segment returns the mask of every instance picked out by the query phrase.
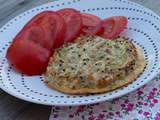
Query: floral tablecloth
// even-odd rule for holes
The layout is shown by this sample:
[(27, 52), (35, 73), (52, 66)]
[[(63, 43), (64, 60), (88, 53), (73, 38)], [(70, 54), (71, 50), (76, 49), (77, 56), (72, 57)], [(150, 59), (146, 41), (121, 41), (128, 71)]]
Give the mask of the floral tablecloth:
[(104, 102), (91, 105), (80, 106), (74, 107), (59, 107), (53, 106), (50, 118), (50, 120), (160, 120), (160, 76), (159, 76), (153, 80), (146, 85), (139, 89), (120, 98), (115, 99), (111, 101)]

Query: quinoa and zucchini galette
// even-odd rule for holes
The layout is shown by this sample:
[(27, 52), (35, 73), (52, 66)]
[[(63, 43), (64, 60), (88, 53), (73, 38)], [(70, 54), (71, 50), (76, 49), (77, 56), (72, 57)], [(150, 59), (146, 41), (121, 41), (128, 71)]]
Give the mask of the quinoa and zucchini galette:
[(142, 73), (145, 66), (145, 62), (144, 57), (139, 49), (135, 47), (135, 45), (130, 41), (123, 38), (119, 38), (111, 40), (107, 40), (103, 38), (96, 36), (82, 36), (77, 38), (74, 43), (68, 43), (57, 49), (52, 57), (49, 62), (45, 76), (46, 81), (45, 82), (49, 87), (64, 93), (73, 94), (80, 94), (97, 93), (101, 93), (113, 90), (128, 84), (134, 80), (138, 77), (140, 73)]

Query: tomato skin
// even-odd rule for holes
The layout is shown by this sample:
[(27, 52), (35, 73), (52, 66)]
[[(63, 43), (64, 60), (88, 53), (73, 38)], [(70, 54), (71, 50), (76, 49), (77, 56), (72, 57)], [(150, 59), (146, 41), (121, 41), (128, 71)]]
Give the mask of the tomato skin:
[(54, 50), (56, 48), (60, 47), (62, 44), (63, 46), (65, 34), (66, 29), (66, 25), (64, 20), (63, 17), (62, 17), (58, 14), (55, 12), (52, 11), (46, 14), (50, 14), (52, 15), (48, 17), (44, 17), (44, 18), (41, 22), (40, 27), (41, 25), (44, 30), (46, 37), (46, 39), (48, 40), (48, 44), (50, 41), (51, 46), (51, 49)]
[(101, 36), (108, 39), (113, 39), (111, 38), (115, 37), (116, 33), (116, 29), (115, 24), (116, 24), (114, 20), (111, 18), (107, 18), (103, 20), (102, 24), (103, 30), (103, 34), (102, 32)]
[(8, 48), (7, 52), (6, 57), (7, 58), (9, 63), (15, 70), (19, 72), (24, 73), (27, 75), (38, 75), (44, 72), (45, 72), (47, 64), (48, 64), (49, 58), (51, 56), (51, 52), (44, 48), (32, 41), (24, 40), (17, 40)]
[[(42, 12), (33, 17), (22, 29), (16, 36), (14, 40), (19, 39), (23, 39), (20, 37), (25, 37), (22, 35), (27, 34), (29, 34), (24, 36), (27, 37), (29, 35), (33, 35), (33, 33), (37, 35), (37, 36), (37, 37), (41, 39), (35, 41), (39, 44), (40, 42), (43, 47), (53, 51), (56, 48), (60, 47), (64, 42), (64, 38), (66, 27), (64, 19), (58, 14), (56, 12), (52, 11), (46, 11)], [(31, 29), (30, 31), (27, 29)], [(41, 37), (39, 37), (38, 36), (41, 36)]]
[(24, 29), (26, 30), (20, 33), (22, 34), (17, 35), (15, 39), (13, 40), (15, 41), (20, 40), (24, 41), (22, 40), (28, 40), (29, 42), (33, 42), (32, 41), (47, 49), (51, 48), (51, 44), (48, 44), (50, 43), (46, 41), (45, 37), (46, 37), (44, 33), (44, 29), (43, 31), (42, 27), (38, 26), (32, 26), (34, 27), (29, 27), (26, 29)]
[(88, 35), (98, 35), (102, 33), (103, 32), (102, 25), (102, 20), (97, 16), (87, 13), (81, 13), (83, 26), (82, 30), (83, 34)]
[(81, 32), (82, 26), (82, 20), (81, 15), (77, 10), (70, 8), (66, 8), (64, 9), (58, 10), (57, 13), (59, 14), (64, 18), (66, 25), (65, 41), (68, 42), (73, 42), (75, 38), (79, 36)]
[(128, 19), (127, 18), (123, 16), (120, 16), (116, 19), (120, 19), (118, 21), (122, 24), (119, 24), (119, 30), (117, 34), (119, 34), (124, 31), (124, 30), (128, 23)]
[(60, 15), (55, 12), (51, 11), (47, 11), (40, 13), (31, 19), (22, 29), (15, 37), (12, 42), (7, 51), (6, 57), (8, 61), (16, 71), (23, 73), (27, 75), (38, 75), (43, 73), (46, 69), (50, 57), (53, 53), (55, 48), (59, 47), (60, 46), (64, 43), (65, 23), (63, 19)]
[(126, 27), (128, 22), (126, 17), (122, 16), (112, 16), (114, 17), (107, 18), (103, 20), (102, 25), (102, 26), (104, 30), (102, 34), (100, 35), (105, 38), (110, 39), (117, 37), (120, 33), (124, 31), (125, 27)]

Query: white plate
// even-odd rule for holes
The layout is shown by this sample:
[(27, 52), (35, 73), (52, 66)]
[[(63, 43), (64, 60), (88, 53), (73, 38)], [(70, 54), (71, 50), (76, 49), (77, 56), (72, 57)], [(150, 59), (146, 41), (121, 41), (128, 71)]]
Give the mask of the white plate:
[[(103, 101), (115, 98), (121, 96), (134, 90), (142, 86), (151, 80), (157, 75), (160, 68), (160, 53), (159, 55), (160, 47), (160, 17), (151, 11), (137, 4), (128, 1), (120, 0), (62, 0), (50, 3), (34, 8), (23, 13), (16, 17), (10, 21), (0, 29), (0, 86), (3, 90), (12, 95), (21, 99), (32, 102), (47, 105), (58, 105), (60, 106), (89, 104)], [(43, 76), (38, 76), (30, 77), (19, 74), (13, 71), (9, 66), (5, 57), (6, 51), (13, 38), (17, 33), (23, 26), (29, 20), (35, 15), (40, 12), (46, 10), (57, 10), (66, 7), (72, 7), (77, 9), (83, 12), (91, 13), (97, 15), (102, 18), (105, 18), (110, 16), (121, 15), (128, 17), (129, 23), (127, 29), (120, 35), (127, 37), (131, 40), (138, 46), (141, 48), (145, 56), (147, 63), (146, 67), (142, 75), (138, 76), (140, 77), (127, 86), (113, 91), (108, 93), (91, 95), (84, 95), (80, 96), (76, 95), (66, 95), (56, 91), (50, 89), (44, 85), (43, 80)]]

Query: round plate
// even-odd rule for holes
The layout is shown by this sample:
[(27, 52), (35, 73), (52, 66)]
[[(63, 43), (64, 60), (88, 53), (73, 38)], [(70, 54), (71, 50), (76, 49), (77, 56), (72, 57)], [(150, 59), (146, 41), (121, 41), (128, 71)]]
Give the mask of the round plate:
[[(60, 106), (89, 104), (103, 101), (115, 98), (121, 96), (134, 90), (142, 86), (151, 80), (157, 75), (160, 68), (160, 52), (159, 54), (160, 48), (160, 17), (154, 13), (150, 10), (132, 2), (121, 0), (62, 0), (50, 3), (34, 8), (23, 13), (16, 17), (10, 21), (0, 29), (0, 86), (3, 90), (12, 95), (21, 99), (32, 102), (47, 105), (56, 105)], [(127, 86), (121, 88), (107, 93), (102, 94), (80, 95), (82, 96), (76, 95), (67, 95), (48, 88), (43, 82), (43, 76), (37, 76), (29, 77), (22, 74), (17, 73), (9, 66), (5, 57), (6, 51), (12, 40), (15, 36), (21, 29), (33, 16), (42, 11), (49, 10), (57, 10), (63, 8), (67, 8), (65, 7), (70, 7), (75, 8), (82, 12), (92, 13), (102, 18), (113, 16), (122, 15), (127, 17), (129, 22), (127, 27), (123, 33), (119, 36), (127, 37), (130, 40), (143, 51), (147, 64), (143, 73), (137, 79)]]

